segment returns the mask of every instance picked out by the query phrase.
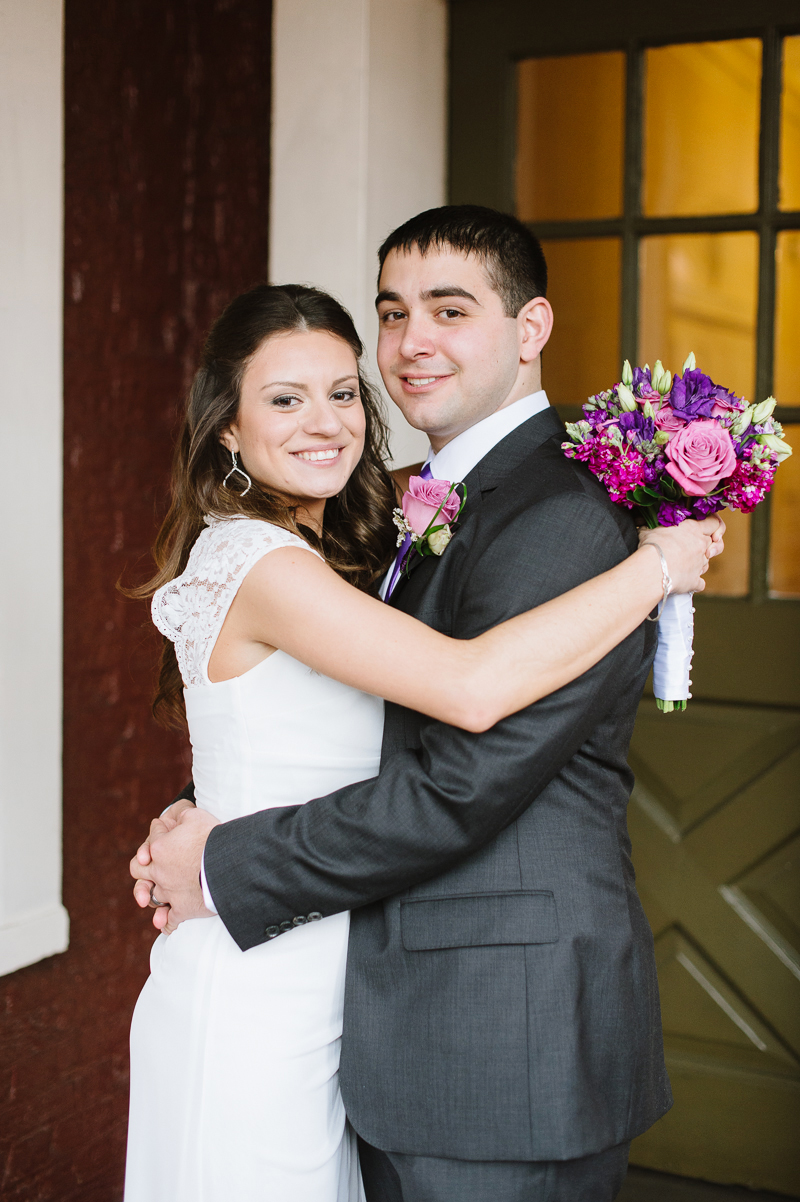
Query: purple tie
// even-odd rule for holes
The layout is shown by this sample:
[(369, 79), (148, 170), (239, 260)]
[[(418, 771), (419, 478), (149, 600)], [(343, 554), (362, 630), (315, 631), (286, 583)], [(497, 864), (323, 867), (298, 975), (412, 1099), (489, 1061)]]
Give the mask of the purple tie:
[[(392, 568), (392, 572), (384, 600), (388, 602), (400, 577), (402, 569), (412, 543), (411, 534), (406, 534), (400, 546)], [(426, 463), (419, 474), (422, 479), (430, 479), (433, 475), (429, 463)]]

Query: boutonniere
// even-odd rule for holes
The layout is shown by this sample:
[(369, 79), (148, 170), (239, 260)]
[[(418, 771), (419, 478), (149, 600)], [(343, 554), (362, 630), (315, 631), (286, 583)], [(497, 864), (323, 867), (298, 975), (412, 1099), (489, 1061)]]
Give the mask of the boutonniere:
[[(426, 479), (420, 476), (412, 476), (409, 480), (409, 487), (402, 497), (402, 506), (394, 510), (393, 521), (398, 530), (397, 546), (401, 547), (406, 539), (410, 539), (410, 547), (422, 556), (432, 555), (441, 556), (452, 537), (452, 527), (458, 519), (466, 500), (466, 486), (439, 479)], [(457, 487), (463, 488), (463, 497), (456, 491)]]

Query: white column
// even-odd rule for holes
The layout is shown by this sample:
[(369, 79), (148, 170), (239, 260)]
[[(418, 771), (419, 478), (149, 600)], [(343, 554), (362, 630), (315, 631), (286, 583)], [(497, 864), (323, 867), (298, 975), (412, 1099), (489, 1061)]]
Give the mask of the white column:
[(0, 975), (67, 948), (69, 919), (61, 903), (61, 805), (62, 373), (62, 0), (0, 0), (0, 361), (3, 369), (0, 390), (0, 418), (4, 435), (2, 519), (0, 533)]
[[(446, 0), (274, 0), (271, 217), (270, 222), (270, 277), (273, 282), (312, 283), (334, 293), (348, 307), (373, 360), (377, 331), (374, 307), (378, 246), (388, 232), (415, 213), (444, 203), (446, 159)], [(411, 429), (391, 402), (387, 402), (392, 426), (392, 448), (395, 464), (405, 464), (422, 458), (428, 446), (425, 436)]]

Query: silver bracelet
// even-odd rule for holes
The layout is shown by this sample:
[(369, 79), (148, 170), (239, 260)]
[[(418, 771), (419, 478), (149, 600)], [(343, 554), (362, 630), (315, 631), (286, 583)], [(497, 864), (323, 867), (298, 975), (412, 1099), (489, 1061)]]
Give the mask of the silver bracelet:
[(663, 595), (658, 607), (655, 617), (647, 616), (646, 620), (651, 621), (658, 621), (660, 617), (667, 599), (672, 591), (673, 583), (669, 574), (668, 566), (663, 552), (660, 546), (652, 541), (646, 541), (641, 545), (653, 547), (657, 552), (661, 561), (662, 575)]

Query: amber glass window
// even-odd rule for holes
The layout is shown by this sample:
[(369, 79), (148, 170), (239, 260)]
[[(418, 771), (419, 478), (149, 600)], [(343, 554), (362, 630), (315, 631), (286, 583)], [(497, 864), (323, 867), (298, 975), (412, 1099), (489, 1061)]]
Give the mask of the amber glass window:
[(753, 402), (773, 393), (797, 457), (781, 465), (770, 500), (750, 515), (728, 514), (727, 554), (711, 566), (706, 586), (710, 594), (754, 599), (800, 597), (800, 275), (800, 36), (768, 36), (638, 47), (593, 54), (525, 59), (517, 65), (516, 211), (542, 239), (549, 265), (556, 328), (543, 357), (544, 386), (565, 417), (573, 417), (587, 396), (618, 379), (623, 358), (642, 363), (659, 358), (675, 372), (692, 350), (700, 367)]
[(516, 162), (518, 209), (521, 219), (528, 221), (621, 216), (623, 200), (623, 162), (625, 55), (619, 52), (525, 60), (519, 65), (519, 149)]
[(645, 53), (645, 92), (643, 213), (667, 216), (756, 211), (758, 205), (758, 165), (761, 64), (761, 42), (757, 39), (739, 39), (729, 41), (678, 45), (648, 49)]

